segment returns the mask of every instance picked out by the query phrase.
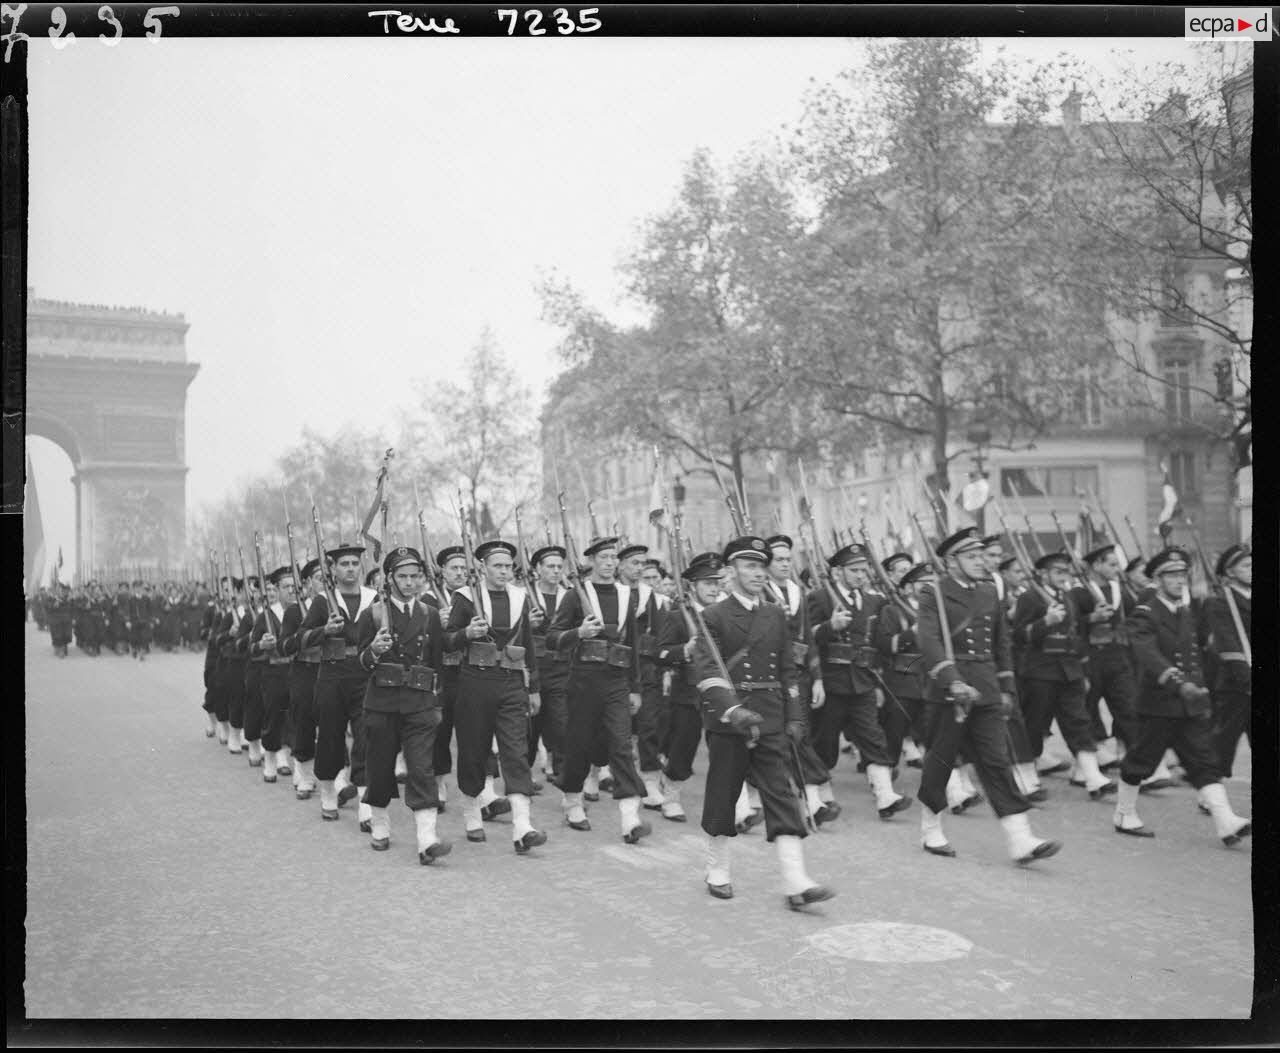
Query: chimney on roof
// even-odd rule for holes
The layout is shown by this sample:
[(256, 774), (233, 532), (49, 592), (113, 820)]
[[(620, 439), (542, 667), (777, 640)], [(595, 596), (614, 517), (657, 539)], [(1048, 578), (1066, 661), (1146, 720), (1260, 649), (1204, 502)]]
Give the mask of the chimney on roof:
[(1068, 132), (1072, 132), (1079, 126), (1081, 117), (1081, 97), (1074, 82), (1071, 92), (1062, 102), (1062, 121), (1064, 129)]

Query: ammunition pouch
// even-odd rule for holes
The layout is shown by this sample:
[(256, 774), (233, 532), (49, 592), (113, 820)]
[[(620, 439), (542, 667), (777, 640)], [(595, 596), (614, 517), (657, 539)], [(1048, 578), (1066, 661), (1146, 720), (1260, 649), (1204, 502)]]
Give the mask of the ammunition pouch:
[(457, 667), (461, 665), (462, 656), (462, 652), (448, 652), (443, 655), (443, 665), (447, 667)]
[(298, 657), (302, 662), (310, 664), (318, 664), (321, 660), (321, 648), (318, 644), (314, 646), (307, 647), (300, 650)]
[(907, 674), (920, 672), (923, 656), (919, 654), (900, 653), (893, 656), (891, 668), (893, 672)]
[(596, 638), (579, 641), (577, 652), (577, 657), (580, 662), (587, 663), (598, 663), (602, 664), (607, 661), (610, 645), (607, 640)]
[(290, 665), (292, 662), (292, 658), (288, 656), (281, 657), (272, 655), (268, 657), (268, 664), (271, 666), (279, 666)]
[(504, 669), (520, 671), (525, 671), (525, 662), (526, 648), (517, 645), (509, 644), (502, 649), (499, 659), (499, 666)]
[(802, 641), (791, 641), (791, 653), (793, 664), (800, 666), (805, 665), (807, 659), (809, 647), (807, 643)]
[(1044, 638), (1041, 648), (1042, 654), (1056, 656), (1077, 656), (1078, 652), (1075, 638), (1063, 633), (1050, 633)]
[(321, 659), (325, 661), (337, 661), (349, 657), (354, 657), (358, 652), (357, 648), (349, 646), (344, 637), (340, 636), (325, 637), (320, 645), (321, 653)]
[(652, 633), (646, 632), (640, 634), (638, 649), (641, 657), (644, 658), (656, 659), (659, 652), (659, 648), (657, 639)]
[(534, 659), (540, 659), (544, 658), (548, 655), (548, 651), (545, 636), (533, 636), (534, 649)]
[(1129, 642), (1127, 629), (1123, 627), (1116, 628), (1106, 623), (1097, 623), (1089, 627), (1088, 634), (1088, 642), (1090, 646), (1098, 647), (1112, 645), (1127, 646)]
[(393, 663), (380, 663), (374, 667), (373, 678), (374, 686), (388, 688), (403, 688), (414, 691), (429, 692), (434, 691), (436, 675), (433, 669), (422, 665), (404, 666)]
[(847, 665), (853, 665), (856, 650), (852, 644), (841, 642), (828, 643), (823, 663), (836, 666)]

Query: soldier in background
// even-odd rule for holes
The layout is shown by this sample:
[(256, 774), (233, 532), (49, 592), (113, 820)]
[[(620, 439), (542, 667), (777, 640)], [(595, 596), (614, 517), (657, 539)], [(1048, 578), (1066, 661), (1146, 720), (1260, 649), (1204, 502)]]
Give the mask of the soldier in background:
[(295, 797), (299, 800), (309, 800), (316, 787), (314, 768), (317, 738), (315, 703), (315, 688), (323, 647), (319, 640), (303, 647), (302, 624), (314, 599), (324, 588), (321, 561), (313, 558), (304, 565), (299, 574), (303, 594), (285, 608), (281, 621), (279, 652), (294, 659), (289, 667), (289, 722), (293, 735), (290, 743), (293, 761)]
[(1252, 748), (1251, 721), (1251, 666), (1244, 646), (1251, 643), (1251, 610), (1252, 556), (1248, 549), (1240, 545), (1233, 545), (1224, 551), (1217, 561), (1215, 572), (1224, 589), (1230, 589), (1244, 635), (1243, 641), (1225, 595), (1212, 594), (1206, 602), (1206, 616), (1210, 627), (1211, 647), (1216, 659), (1213, 692), (1215, 715), (1214, 744), (1218, 754), (1219, 770), (1223, 777), (1230, 777), (1241, 735), (1246, 736)]
[(618, 554), (617, 582), (637, 592), (638, 645), (641, 676), (641, 706), (633, 721), (640, 775), (645, 788), (642, 807), (659, 811), (664, 800), (660, 784), (663, 764), (660, 749), (667, 721), (666, 702), (661, 690), (661, 675), (656, 661), (662, 614), (659, 602), (661, 598), (644, 579), (645, 571), (649, 569), (652, 582), (653, 572), (652, 561), (646, 558), (649, 550), (645, 544), (632, 543), (621, 548)]
[(898, 574), (897, 586), (910, 614), (897, 603), (884, 604), (873, 633), (873, 641), (880, 655), (886, 691), (893, 697), (885, 703), (884, 709), (893, 708), (897, 716), (892, 721), (881, 721), (886, 733), (890, 758), (895, 760), (904, 741), (903, 733), (908, 731), (917, 742), (926, 743), (924, 661), (916, 639), (916, 626), (919, 616), (919, 595), (933, 580), (929, 564), (920, 564)]
[(1127, 624), (1139, 681), (1136, 709), (1139, 720), (1138, 739), (1122, 763), (1122, 782), (1113, 819), (1116, 832), (1139, 837), (1154, 837), (1139, 816), (1136, 808), (1141, 782), (1153, 773), (1166, 750), (1172, 746), (1191, 784), (1197, 789), (1200, 804), (1211, 814), (1217, 834), (1229, 848), (1251, 833), (1251, 821), (1234, 814), (1221, 779), (1218, 751), (1214, 748), (1211, 694), (1204, 686), (1202, 664), (1195, 636), (1194, 614), (1184, 601), (1189, 585), (1189, 561), (1184, 551), (1170, 547), (1154, 556), (1143, 570), (1156, 586), (1135, 606)]
[[(442, 658), (441, 681), (439, 690), (441, 705), (441, 722), (437, 728), (433, 748), (433, 770), (441, 813), (445, 811), (447, 797), (446, 776), (453, 771), (453, 764), (451, 744), (454, 733), (454, 718), (462, 653), (460, 649), (452, 650), (447, 646)], [(460, 546), (449, 546), (437, 552), (435, 561), (441, 572), (444, 603), (439, 612), (442, 623), (447, 624), (451, 611), (454, 593), (467, 584), (467, 566), (464, 549)], [(497, 796), (489, 779), (487, 789)]]
[[(946, 566), (946, 576), (921, 595), (917, 639), (927, 667), (928, 737), (919, 796), (922, 807), (922, 847), (929, 854), (951, 858), (956, 854), (944, 835), (941, 816), (947, 806), (946, 784), (961, 747), (972, 760), (987, 797), (1004, 830), (1009, 856), (1021, 866), (1054, 855), (1062, 848), (1059, 842), (1035, 837), (1026, 814), (1031, 807), (1014, 780), (1005, 722), (1013, 708), (1014, 675), (1008, 623), (987, 569), (983, 543), (972, 526), (950, 535), (936, 550)], [(945, 604), (945, 635), (938, 605), (939, 591)]]
[(281, 651), (285, 610), (294, 605), (294, 590), (291, 567), (286, 565), (272, 571), (267, 577), (269, 596), (253, 627), (250, 640), (250, 658), (260, 660), (263, 664), (260, 675), (261, 715), (260, 743), (263, 753), (263, 781), (269, 783), (277, 782), (277, 775), (291, 775), (290, 748), (284, 737), (285, 725), (290, 703), (290, 669), (294, 658)]
[(567, 697), (568, 663), (567, 656), (547, 646), (546, 635), (549, 624), (568, 591), (562, 583), (566, 550), (561, 546), (549, 545), (535, 551), (529, 561), (534, 578), (530, 585), (530, 590), (537, 590), (538, 603), (531, 606), (530, 615), (542, 702), (540, 710), (532, 719), (529, 762), (533, 762), (539, 738), (546, 752), (546, 769), (548, 780), (555, 786), (563, 766), (564, 740), (567, 717)]
[(56, 655), (61, 658), (67, 657), (68, 648), (72, 641), (75, 614), (75, 610), (70, 587), (64, 583), (58, 582), (53, 598), (46, 609), (52, 645)]

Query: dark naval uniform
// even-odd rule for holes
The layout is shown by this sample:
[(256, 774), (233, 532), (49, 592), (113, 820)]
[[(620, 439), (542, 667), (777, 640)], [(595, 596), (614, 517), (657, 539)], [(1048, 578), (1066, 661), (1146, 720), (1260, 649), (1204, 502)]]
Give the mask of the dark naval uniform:
[[(535, 581), (531, 587), (539, 589), (539, 595), (545, 615), (542, 624), (533, 628), (533, 643), (542, 703), (539, 713), (532, 718), (528, 760), (531, 765), (537, 752), (537, 743), (540, 737), (545, 746), (551, 771), (558, 773), (562, 770), (567, 719), (567, 700), (566, 695), (569, 667), (568, 655), (547, 646), (547, 632), (558, 608), (569, 592), (561, 586), (553, 593), (546, 593)], [(535, 566), (543, 549), (533, 556)]]
[[(997, 816), (1004, 817), (1028, 811), (1030, 807), (1018, 789), (1012, 773), (1012, 758), (1002, 693), (1012, 694), (1015, 688), (1008, 625), (996, 588), (988, 581), (964, 583), (947, 574), (938, 583), (946, 603), (945, 612), (954, 651), (954, 663), (946, 657), (935, 590), (931, 588), (922, 594), (916, 634), (928, 678), (927, 748), (919, 794), (920, 801), (935, 814), (947, 809), (946, 786), (960, 749), (975, 768), (988, 799)], [(958, 680), (981, 693), (963, 721), (957, 721), (957, 713), (946, 692)]]
[(528, 760), (529, 694), (539, 692), (538, 670), (528, 609), (530, 601), (522, 588), (498, 591), (486, 590), (485, 615), (490, 627), (487, 639), (469, 640), (465, 630), (476, 614), (470, 587), (455, 592), (446, 632), (446, 648), (463, 653), (454, 716), (458, 747), (457, 777), (459, 790), (468, 797), (478, 797), (484, 788), (492, 742), (496, 733), (499, 749), (499, 762), (506, 792), (531, 796), (534, 788)]
[(251, 626), (250, 616), (245, 607), (239, 605), (223, 615), (216, 634), (216, 643), (219, 649), (218, 673), (221, 708), (216, 713), (219, 720), (228, 722), (232, 729), (239, 730), (244, 728), (245, 686), (245, 667), (247, 663), (247, 652), (240, 652), (236, 646), (242, 622)]
[[(695, 664), (686, 656), (685, 645), (692, 639), (685, 618), (678, 611), (664, 620), (658, 644), (658, 664), (672, 671), (670, 689), (668, 731), (663, 750), (668, 760), (662, 772), (667, 779), (681, 783), (691, 778), (693, 762), (702, 737), (702, 725)], [(691, 595), (687, 601), (693, 605), (697, 602)]]
[[(803, 726), (805, 716), (787, 618), (779, 605), (733, 595), (707, 607), (703, 616), (708, 630), (726, 663), (732, 682), (725, 682), (709, 648), (701, 638), (695, 645), (693, 660), (703, 704), (703, 718), (708, 744), (708, 770), (701, 828), (711, 836), (736, 836), (735, 805), (749, 773), (762, 798), (767, 841), (782, 835), (803, 837), (807, 835), (788, 741), (787, 724)], [(758, 741), (749, 748), (749, 737), (727, 720), (728, 712), (740, 705), (762, 717)]]
[(638, 590), (616, 584), (596, 586), (585, 581), (583, 587), (595, 593), (605, 630), (592, 639), (582, 640), (577, 632), (586, 617), (579, 589), (567, 594), (553, 616), (547, 632), (547, 645), (569, 657), (567, 704), (568, 716), (565, 740), (565, 764), (559, 788), (566, 793), (581, 793), (593, 757), (606, 756), (614, 781), (614, 799), (644, 797), (645, 789), (632, 757), (630, 695), (641, 691), (641, 674), (639, 660)]
[[(825, 688), (825, 704), (814, 713), (813, 741), (819, 760), (829, 771), (835, 768), (839, 755), (839, 737), (842, 732), (855, 745), (864, 764), (893, 767), (884, 732), (880, 725), (875, 694), (878, 684), (874, 674), (876, 655), (871, 639), (875, 620), (883, 603), (883, 597), (856, 589), (849, 595), (832, 581), (828, 587), (815, 590), (808, 595), (809, 620), (813, 627), (813, 640), (819, 652), (821, 678)], [(846, 608), (854, 618), (845, 629), (838, 632), (832, 627), (831, 618), (836, 610)], [(841, 602), (837, 603), (832, 590), (838, 592)]]
[[(1215, 659), (1212, 685), (1215, 714), (1215, 744), (1219, 757), (1219, 766), (1224, 776), (1230, 776), (1240, 737), (1245, 734), (1252, 746), (1251, 723), (1251, 657), (1245, 653), (1245, 644), (1251, 645), (1251, 589), (1247, 592), (1229, 583), (1222, 588), (1229, 589), (1244, 633), (1242, 640), (1225, 593), (1213, 594), (1205, 604), (1205, 617), (1208, 624), (1212, 653)], [(1236, 563), (1250, 555), (1247, 549), (1237, 545), (1229, 548), (1219, 557), (1216, 570), (1219, 577), (1225, 577)]]
[(880, 655), (886, 690), (893, 697), (886, 700), (884, 709), (890, 714), (881, 722), (885, 730), (888, 754), (895, 764), (900, 756), (903, 739), (908, 732), (920, 745), (926, 742), (925, 669), (916, 634), (916, 626), (919, 616), (918, 605), (907, 599), (910, 614), (897, 602), (886, 603), (876, 623), (873, 640)]
[(322, 781), (334, 780), (342, 769), (346, 756), (345, 733), (349, 724), (353, 740), (350, 752), (350, 782), (357, 787), (365, 787), (364, 696), (370, 670), (360, 662), (360, 640), (366, 631), (371, 639), (375, 631), (360, 622), (370, 622), (370, 608), (378, 595), (375, 590), (362, 586), (357, 594), (338, 593), (339, 612), (343, 619), (342, 632), (326, 637), (325, 626), (329, 617), (329, 604), (324, 594), (314, 598), (303, 621), (299, 637), (299, 647), (321, 646), (321, 662), (316, 676), (315, 703), (317, 730), (315, 776)]
[[(260, 678), (261, 713), (259, 729), (262, 746), (269, 753), (276, 753), (285, 744), (284, 731), (290, 705), (290, 672), (294, 659), (282, 650), (285, 608), (278, 604), (266, 605), (256, 621), (250, 637), (251, 661), (257, 658), (262, 664)], [(259, 642), (268, 632), (277, 639), (275, 645), (264, 649)], [(263, 774), (272, 777), (276, 772), (272, 771)]]
[[(796, 744), (802, 773), (805, 784), (821, 784), (830, 781), (830, 770), (819, 756), (814, 744), (813, 724), (816, 719), (808, 704), (811, 698), (813, 680), (821, 675), (819, 649), (815, 646), (806, 591), (794, 581), (779, 582), (770, 578), (762, 595), (766, 600), (778, 603), (786, 615), (790, 642), (788, 661), (797, 669), (797, 681), (804, 706), (802, 712), (809, 729), (803, 742)], [(772, 545), (779, 539), (771, 538), (766, 543)]]
[(1137, 712), (1139, 719), (1138, 741), (1122, 760), (1122, 779), (1135, 786), (1154, 772), (1167, 749), (1174, 748), (1189, 782), (1197, 789), (1220, 780), (1219, 757), (1213, 745), (1212, 707), (1209, 692), (1183, 692), (1185, 683), (1204, 689), (1204, 676), (1193, 611), (1185, 604), (1172, 606), (1153, 589), (1135, 606), (1127, 624), (1132, 651), (1138, 674)]
[[(1099, 581), (1097, 585), (1108, 605), (1114, 609), (1111, 618), (1101, 622), (1087, 620), (1084, 628), (1087, 640), (1089, 689), (1086, 699), (1086, 710), (1090, 720), (1091, 735), (1096, 741), (1107, 737), (1100, 716), (1100, 703), (1104, 698), (1112, 720), (1112, 734), (1129, 749), (1137, 740), (1138, 724), (1135, 706), (1137, 687), (1134, 676), (1126, 622), (1137, 603), (1132, 593), (1118, 581)], [(1069, 592), (1077, 609), (1086, 620), (1097, 608), (1097, 597), (1087, 588), (1078, 585)]]
[(281, 622), (279, 648), (281, 654), (292, 658), (288, 678), (290, 725), (293, 731), (291, 747), (294, 758), (300, 762), (311, 762), (315, 756), (317, 730), (315, 710), (315, 687), (323, 646), (318, 642), (305, 647), (301, 645), (301, 629), (306, 613), (314, 601), (308, 598), (285, 609)]
[[(436, 607), (415, 597), (403, 604), (392, 597), (375, 607), (372, 618), (361, 621), (360, 662), (370, 674), (363, 701), (366, 742), (365, 760), (368, 782), (364, 803), (381, 808), (400, 795), (395, 775), (396, 754), (403, 750), (406, 772), (404, 802), (413, 811), (438, 808), (439, 802), (432, 764), (435, 736), (441, 717), (436, 675), (444, 652), (444, 630)], [(392, 647), (378, 658), (370, 648), (379, 621), (390, 628)]]
[(1096, 749), (1085, 704), (1087, 663), (1081, 627), (1083, 621), (1076, 597), (1069, 591), (1053, 596), (1067, 611), (1063, 621), (1050, 625), (1044, 620), (1049, 608), (1039, 589), (1031, 588), (1019, 597), (1015, 608), (1013, 630), (1024, 647), (1020, 672), (1021, 704), (1033, 753), (1038, 758), (1043, 751), (1043, 744), (1054, 718), (1072, 755)]

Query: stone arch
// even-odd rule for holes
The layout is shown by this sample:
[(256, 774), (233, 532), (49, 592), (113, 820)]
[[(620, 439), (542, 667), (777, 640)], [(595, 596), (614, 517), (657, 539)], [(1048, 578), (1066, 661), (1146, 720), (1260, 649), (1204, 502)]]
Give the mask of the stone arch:
[(136, 308), (107, 307), (37, 299), (28, 288), (27, 323), (27, 431), (51, 440), (67, 452), (73, 464), (76, 501), (76, 568), (87, 573), (125, 568), (172, 567), (180, 564), (185, 546), (185, 417), (187, 388), (200, 367), (186, 360), (185, 337), (188, 326), (183, 317)]

